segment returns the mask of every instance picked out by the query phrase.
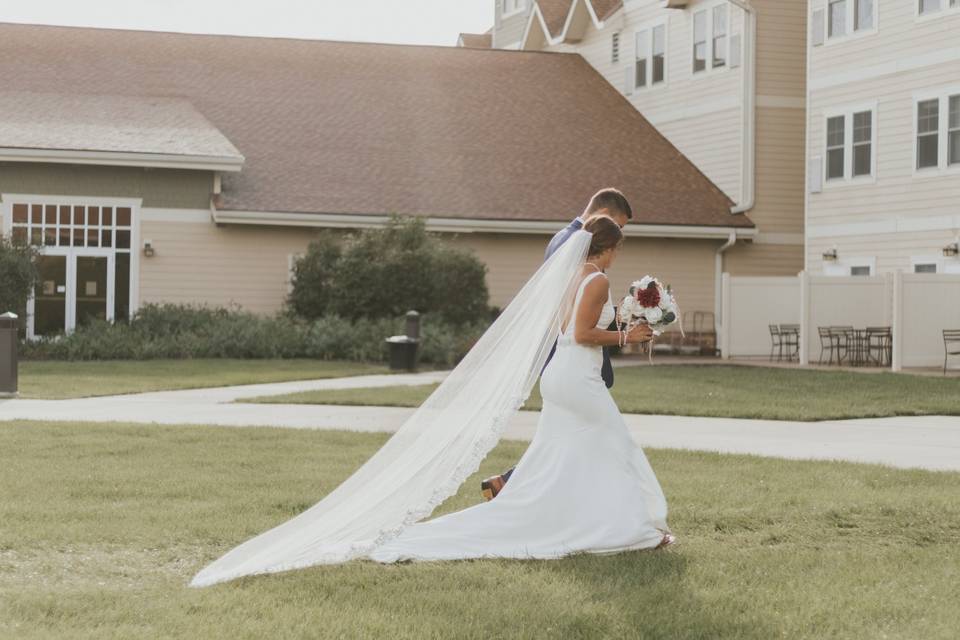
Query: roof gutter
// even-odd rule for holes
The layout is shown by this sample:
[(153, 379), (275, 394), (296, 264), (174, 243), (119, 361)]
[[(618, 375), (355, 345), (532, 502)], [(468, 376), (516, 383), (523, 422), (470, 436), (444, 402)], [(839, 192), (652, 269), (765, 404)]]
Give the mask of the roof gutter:
[[(385, 226), (392, 217), (388, 215), (375, 215), (221, 210), (211, 207), (211, 214), (215, 223), (220, 224), (328, 228), (376, 228)], [(424, 218), (428, 230), (453, 233), (487, 233), (532, 234), (542, 235), (555, 233), (564, 221), (483, 219), (475, 218), (451, 218), (430, 216)], [(701, 239), (715, 240), (729, 238), (732, 232), (729, 226), (698, 225), (628, 224), (623, 230), (626, 237), (643, 237)], [(742, 237), (752, 237), (756, 235), (756, 228), (744, 228), (736, 232)]]
[(744, 33), (746, 54), (746, 67), (743, 72), (741, 110), (742, 118), (741, 179), (741, 202), (730, 209), (731, 214), (742, 214), (752, 209), (755, 204), (755, 170), (756, 88), (756, 26), (757, 18), (755, 8), (743, 0), (727, 0), (745, 12), (746, 22)]
[(10, 147), (0, 147), (0, 162), (27, 162), (76, 164), (110, 166), (124, 166), (204, 170), (237, 172), (241, 170), (244, 162), (243, 156), (209, 156), (159, 153), (30, 148)]

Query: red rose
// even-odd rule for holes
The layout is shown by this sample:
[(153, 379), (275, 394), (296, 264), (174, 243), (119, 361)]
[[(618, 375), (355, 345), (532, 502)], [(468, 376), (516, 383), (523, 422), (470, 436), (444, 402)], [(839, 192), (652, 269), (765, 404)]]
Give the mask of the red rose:
[(650, 282), (646, 289), (640, 289), (637, 293), (637, 301), (644, 307), (649, 308), (656, 307), (659, 305), (661, 298), (660, 292), (656, 282)]

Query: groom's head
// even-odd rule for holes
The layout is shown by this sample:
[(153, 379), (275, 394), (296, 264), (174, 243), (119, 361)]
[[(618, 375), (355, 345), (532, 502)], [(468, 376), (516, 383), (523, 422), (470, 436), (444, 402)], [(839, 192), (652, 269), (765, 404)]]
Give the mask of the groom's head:
[(613, 188), (606, 188), (597, 192), (591, 199), (583, 216), (587, 220), (596, 216), (606, 216), (612, 218), (622, 229), (632, 217), (632, 210), (626, 198), (620, 190)]

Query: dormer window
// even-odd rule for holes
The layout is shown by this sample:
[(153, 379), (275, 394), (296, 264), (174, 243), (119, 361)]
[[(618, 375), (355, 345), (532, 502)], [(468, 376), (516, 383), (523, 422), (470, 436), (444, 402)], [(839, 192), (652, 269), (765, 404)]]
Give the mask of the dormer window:
[(511, 16), (522, 12), (525, 8), (526, 4), (526, 0), (502, 0), (502, 16), (505, 17)]

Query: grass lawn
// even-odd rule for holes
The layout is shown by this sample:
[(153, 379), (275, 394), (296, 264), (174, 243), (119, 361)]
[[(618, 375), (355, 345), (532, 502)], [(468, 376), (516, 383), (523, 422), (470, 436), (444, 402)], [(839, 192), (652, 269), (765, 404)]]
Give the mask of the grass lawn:
[(184, 360), (116, 361), (25, 361), (20, 363), (19, 378), (20, 395), (24, 398), (58, 399), (192, 388), (276, 382), (305, 379), (315, 379), (370, 374), (388, 373), (387, 368), (378, 364), (300, 359), (280, 360), (188, 359)]
[[(202, 590), (185, 587), (191, 576), (223, 551), (306, 508), (339, 483), (383, 442), (386, 435), (276, 429), (75, 424), (1, 423), (0, 438), (0, 638), (70, 638), (528, 638), (955, 638), (960, 620), (960, 474), (894, 470), (876, 466), (655, 450), (648, 453), (671, 503), (671, 524), (681, 541), (674, 550), (548, 561), (476, 561), (383, 566), (364, 561), (236, 581)], [(484, 463), (482, 470), (440, 509), (446, 512), (478, 501), (477, 479), (516, 462), (525, 444), (505, 441)]]
[[(801, 420), (805, 421), (847, 418), (935, 414), (960, 415), (960, 377), (944, 378), (904, 374), (780, 369), (737, 365), (657, 365), (618, 368), (612, 393), (623, 413)], [(436, 385), (308, 392), (243, 400), (250, 402), (404, 406), (419, 406)], [(526, 408), (539, 409), (542, 401), (536, 386)]]

